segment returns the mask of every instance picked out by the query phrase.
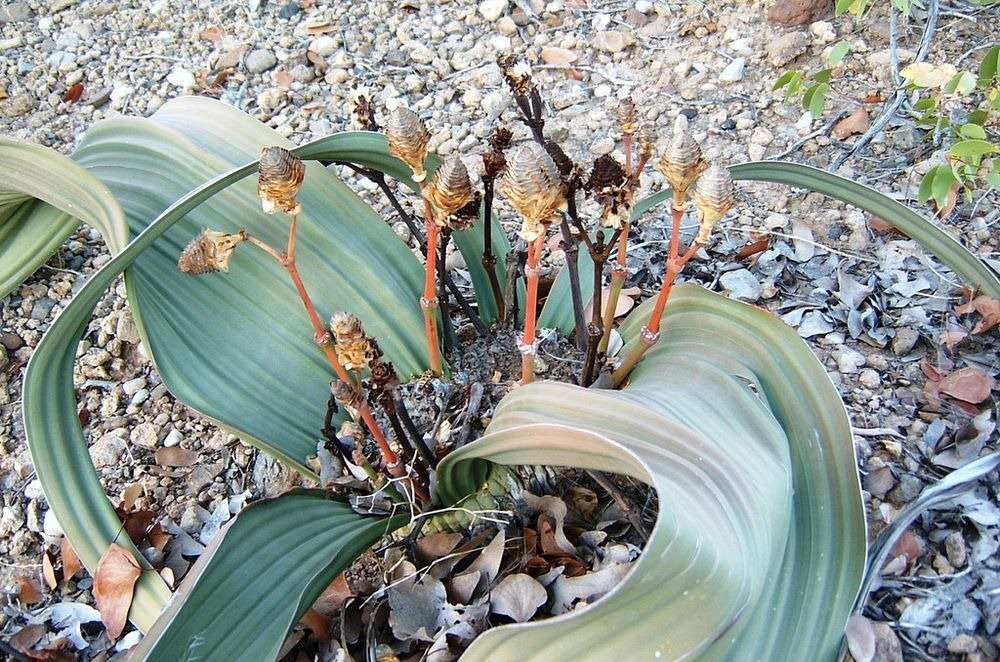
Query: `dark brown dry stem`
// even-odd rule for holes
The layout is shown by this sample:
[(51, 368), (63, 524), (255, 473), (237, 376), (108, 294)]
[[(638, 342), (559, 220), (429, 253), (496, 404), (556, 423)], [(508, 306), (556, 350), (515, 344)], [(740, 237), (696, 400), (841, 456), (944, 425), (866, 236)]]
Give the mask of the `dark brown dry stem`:
[(483, 224), (484, 232), (482, 264), (487, 274), (496, 305), (498, 319), (504, 320), (505, 305), (503, 294), (501, 290), (495, 267), (497, 262), (496, 256), (493, 252), (492, 235), (492, 212), (495, 178), (493, 177), (483, 176), (484, 193), (483, 198)]
[(560, 221), (560, 231), (562, 236), (561, 247), (565, 254), (566, 266), (568, 270), (575, 323), (574, 328), (574, 337), (577, 348), (583, 352), (586, 348), (587, 343), (586, 336), (586, 331), (578, 264), (579, 242), (574, 236), (565, 217)]
[(586, 470), (586, 474), (612, 497), (636, 532), (647, 543), (650, 535), (649, 530), (635, 506), (625, 494), (614, 484), (609, 475), (604, 472), (590, 470)]
[(444, 227), (441, 232), (441, 237), (437, 265), (438, 293), (443, 332), (444, 353), (449, 354), (453, 349), (454, 336), (452, 328), (448, 299), (448, 294), (445, 282), (446, 278), (446, 260), (448, 244), (451, 238), (451, 231)]

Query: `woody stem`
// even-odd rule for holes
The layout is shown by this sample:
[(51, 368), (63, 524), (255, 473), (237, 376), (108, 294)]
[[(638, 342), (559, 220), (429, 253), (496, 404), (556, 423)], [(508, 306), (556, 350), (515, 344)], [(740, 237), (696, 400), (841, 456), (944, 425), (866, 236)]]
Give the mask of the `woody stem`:
[(617, 257), (616, 261), (612, 268), (612, 275), (608, 300), (605, 304), (603, 314), (603, 327), (601, 340), (597, 350), (599, 354), (606, 353), (610, 338), (615, 311), (627, 272), (626, 258), (628, 237), (631, 223), (626, 223), (619, 238)]
[(522, 384), (530, 383), (534, 378), (535, 333), (537, 298), (539, 275), (538, 265), (543, 247), (545, 238), (543, 233), (529, 247), (526, 268), (525, 266), (526, 284), (525, 325), (520, 349), (522, 356)]
[(440, 375), (442, 371), (437, 326), (437, 319), (438, 301), (435, 290), (435, 278), (437, 258), (437, 247), (440, 228), (436, 224), (433, 219), (433, 210), (430, 202), (425, 199), (425, 222), (427, 237), (427, 245), (425, 279), (424, 291), (420, 303), (423, 310), (428, 351), (431, 372), (436, 375)]

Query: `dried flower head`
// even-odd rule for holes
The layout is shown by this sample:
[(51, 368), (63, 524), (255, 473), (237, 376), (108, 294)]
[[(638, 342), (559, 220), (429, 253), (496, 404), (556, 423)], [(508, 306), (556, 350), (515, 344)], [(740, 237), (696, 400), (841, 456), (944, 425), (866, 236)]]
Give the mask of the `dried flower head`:
[(300, 159), (282, 147), (267, 147), (262, 150), (258, 170), (258, 193), (261, 199), (264, 212), (270, 214), (280, 211), (290, 214), (297, 214), (301, 212), (301, 206), (295, 197), (304, 179), (305, 167)]
[(733, 182), (728, 169), (717, 164), (712, 164), (699, 179), (693, 195), (693, 199), (698, 211), (700, 228), (696, 239), (697, 243), (706, 244), (715, 225), (730, 209), (734, 203), (735, 197)]
[(676, 197), (683, 198), (690, 186), (707, 167), (708, 163), (702, 159), (700, 147), (692, 138), (688, 129), (686, 116), (679, 115), (674, 126), (673, 137), (670, 144), (664, 154), (656, 165), (656, 169), (662, 173), (674, 191)]
[(477, 190), (473, 195), (472, 199), (465, 205), (447, 217), (445, 221), (446, 226), (451, 230), (457, 232), (468, 230), (479, 219), (482, 196)]
[(435, 172), (431, 184), (425, 188), (423, 195), (431, 204), (435, 211), (435, 222), (440, 226), (444, 226), (448, 217), (466, 205), (473, 197), (473, 190), (467, 169), (459, 157), (453, 156), (439, 166)]
[(530, 94), (534, 86), (530, 65), (525, 61), (520, 59), (512, 53), (501, 54), (497, 58), (497, 63), (507, 83), (515, 95), (525, 97)]
[(564, 186), (568, 187), (574, 176), (576, 167), (574, 163), (557, 143), (551, 140), (546, 140), (544, 144), (545, 150), (554, 162), (559, 173)]
[(338, 361), (348, 370), (360, 370), (368, 368), (375, 354), (371, 341), (365, 333), (360, 320), (351, 313), (343, 312), (335, 312), (330, 321), (330, 327), (335, 339), (334, 349), (337, 355)]
[(623, 134), (630, 135), (635, 134), (637, 127), (637, 116), (635, 106), (631, 99), (625, 99), (619, 105), (617, 111), (617, 117), (620, 129)]
[(639, 131), (638, 136), (638, 150), (640, 158), (647, 162), (652, 155), (655, 148), (656, 134), (654, 128), (648, 125), (644, 125)]
[(194, 238), (188, 245), (181, 254), (178, 261), (178, 267), (181, 272), (196, 275), (218, 271), (228, 272), (229, 261), (237, 245), (246, 239), (242, 233), (234, 234), (229, 234), (206, 229)]
[(494, 179), (501, 175), (506, 165), (506, 161), (504, 153), (511, 146), (512, 132), (505, 127), (497, 127), (490, 137), (489, 142), (490, 149), (483, 155), (484, 167), (483, 179)]
[(631, 198), (628, 182), (628, 178), (621, 164), (612, 155), (603, 155), (595, 161), (585, 188), (593, 193), (594, 197), (603, 206), (601, 225), (619, 230), (629, 218), (631, 213)]
[(419, 182), (423, 181), (426, 176), (424, 165), (427, 155), (427, 146), (431, 136), (424, 123), (414, 112), (404, 107), (399, 107), (387, 117), (384, 131), (388, 139), (389, 152), (409, 166), (414, 173), (413, 180)]
[(511, 147), (513, 134), (510, 129), (501, 126), (496, 128), (490, 138), (490, 145), (493, 150), (503, 152)]
[(518, 234), (526, 241), (533, 241), (544, 233), (544, 225), (552, 221), (558, 212), (565, 209), (566, 202), (559, 172), (551, 156), (540, 146), (535, 143), (528, 143), (517, 148), (509, 158), (506, 172), (500, 186), (500, 191), (523, 218), (523, 225)]
[[(353, 421), (344, 421), (339, 428), (337, 432), (338, 439), (342, 445), (351, 448), (362, 443), (364, 439), (364, 431), (362, 427)], [(339, 384), (343, 384), (343, 382), (335, 382)]]
[(370, 96), (366, 90), (360, 90), (353, 96), (354, 106), (354, 114), (357, 121), (363, 130), (368, 131), (379, 131), (379, 127), (375, 117), (375, 109)]

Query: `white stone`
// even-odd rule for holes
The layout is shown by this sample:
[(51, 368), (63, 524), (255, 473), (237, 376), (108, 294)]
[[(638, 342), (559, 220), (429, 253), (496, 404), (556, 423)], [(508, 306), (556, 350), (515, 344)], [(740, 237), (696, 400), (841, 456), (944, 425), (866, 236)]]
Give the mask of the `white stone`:
[(833, 353), (837, 364), (839, 372), (843, 374), (853, 374), (858, 372), (865, 363), (865, 357), (858, 351), (848, 348), (844, 348)]
[(98, 468), (112, 466), (118, 463), (126, 449), (126, 444), (123, 438), (125, 431), (121, 429), (110, 431), (98, 439), (89, 449), (89, 453), (94, 464)]
[(485, 0), (479, 4), (478, 10), (485, 20), (492, 22), (497, 21), (500, 17), (504, 15), (508, 5), (508, 0)]
[(652, 11), (654, 7), (652, 2), (650, 2), (647, 0), (638, 0), (634, 5), (635, 10), (642, 14), (647, 14)]
[(183, 440), (183, 436), (177, 429), (172, 429), (163, 441), (163, 446), (168, 447), (176, 446)]
[(738, 269), (736, 270), (727, 272), (721, 275), (719, 282), (722, 287), (729, 292), (732, 298), (738, 299), (749, 302), (753, 302), (759, 299), (762, 295), (763, 289), (758, 279), (748, 269)]
[(759, 126), (753, 131), (750, 140), (751, 144), (768, 145), (773, 142), (774, 137), (770, 130), (765, 127)]
[(182, 67), (175, 67), (167, 77), (167, 82), (183, 90), (192, 89), (198, 84), (193, 73)]
[(826, 21), (817, 21), (809, 25), (810, 32), (816, 37), (819, 42), (824, 44), (832, 42), (836, 39), (836, 32), (832, 24)]
[(326, 57), (333, 54), (337, 48), (337, 44), (336, 40), (328, 35), (322, 35), (312, 40), (308, 48), (309, 51), (313, 52), (322, 57)]
[(746, 63), (746, 58), (742, 57), (738, 57), (731, 61), (719, 75), (719, 80), (725, 82), (735, 82), (741, 80), (744, 75)]

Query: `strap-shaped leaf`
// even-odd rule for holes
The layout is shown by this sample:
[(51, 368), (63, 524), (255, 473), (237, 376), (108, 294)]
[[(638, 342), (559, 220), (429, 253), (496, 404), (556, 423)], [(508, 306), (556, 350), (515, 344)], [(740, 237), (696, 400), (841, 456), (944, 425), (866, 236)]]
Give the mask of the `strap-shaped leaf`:
[[(625, 581), (593, 607), (542, 622), (501, 627), (483, 634), (466, 653), (467, 659), (611, 659), (626, 649), (632, 657), (672, 659), (694, 655), (711, 659), (834, 659), (864, 569), (865, 524), (848, 420), (836, 391), (822, 367), (794, 331), (769, 314), (686, 284), (675, 288), (664, 319), (663, 338), (645, 357), (622, 392), (588, 390), (565, 384), (537, 383), (515, 390), (502, 403), (484, 437), (447, 457), (439, 468), (440, 493), (451, 500), (471, 486), (464, 478), (468, 462), (485, 459), (506, 464), (535, 463), (580, 466), (626, 473), (654, 484), (660, 496), (660, 516), (644, 553)], [(648, 303), (636, 309), (621, 330), (627, 341), (634, 341), (651, 308)]]
[(822, 170), (801, 164), (777, 161), (759, 161), (730, 166), (730, 172), (735, 180), (765, 181), (789, 185), (818, 192), (859, 208), (886, 221), (898, 230), (917, 242), (979, 292), (1000, 299), (1000, 281), (981, 260), (969, 251), (951, 236), (911, 209), (874, 189)]
[[(882, 219), (919, 244), (979, 291), (992, 297), (1000, 298), (1000, 281), (983, 260), (974, 255), (948, 234), (910, 208), (871, 188), (817, 168), (791, 162), (763, 161), (738, 164), (729, 168), (734, 180), (761, 181), (783, 184), (821, 193), (864, 210)], [(569, 297), (569, 286), (567, 272), (562, 270), (554, 283), (550, 297), (552, 303), (547, 305), (540, 324), (559, 328), (566, 333), (573, 328), (573, 313), (566, 303)], [(635, 220), (649, 208), (666, 200), (671, 194), (669, 190), (663, 190), (637, 203), (632, 215)]]
[(126, 229), (121, 209), (109, 190), (89, 173), (68, 158), (48, 148), (26, 144), (0, 137), (0, 214), (0, 297), (5, 296), (45, 262), (82, 221), (98, 229), (113, 250), (120, 250), (126, 241)]
[[(262, 214), (253, 177), (219, 193), (191, 211), (138, 258), (126, 275), (130, 304), (165, 383), (178, 398), (205, 415), (236, 429), (241, 436), (293, 462), (305, 473), (305, 458), (314, 452), (327, 403), (332, 372), (312, 340), (312, 327), (285, 271), (277, 262), (249, 244), (240, 245), (230, 264), (230, 272), (193, 277), (179, 272), (175, 262), (186, 244), (205, 227), (233, 233), (242, 228), (283, 250), (288, 226), (287, 218)], [(403, 376), (421, 373), (426, 367), (426, 348), (419, 300), (423, 277), (420, 263), (384, 222), (331, 172), (311, 162), (299, 198), (305, 210), (299, 217), (296, 252), (299, 269), (322, 318), (342, 309), (356, 313)], [(174, 130), (148, 120), (119, 120), (104, 122), (90, 131), (76, 157), (117, 193), (134, 234), (139, 231), (166, 206), (231, 164), (200, 148)], [(222, 133), (231, 158), (234, 144), (244, 145), (243, 151), (256, 157), (262, 144), (284, 144), (282, 138), (239, 112), (232, 118), (225, 113), (211, 123), (234, 132), (247, 122), (246, 137)], [(218, 142), (202, 138), (203, 145), (213, 149)], [(201, 116), (217, 106), (208, 104)]]
[(183, 581), (173, 599), (136, 650), (133, 658), (151, 661), (274, 660), (287, 634), (331, 581), (378, 538), (405, 523), (406, 518), (361, 517), (346, 504), (329, 498), (322, 490), (294, 490), (277, 498), (249, 505), (218, 534)]
[[(93, 573), (101, 556), (112, 542), (129, 547), (139, 560), (143, 558), (121, 534), (121, 523), (114, 511), (94, 470), (77, 414), (72, 370), (78, 342), (91, 317), (94, 308), (106, 290), (132, 261), (171, 226), (206, 199), (254, 171), (256, 164), (250, 164), (211, 180), (171, 206), (151, 225), (89, 279), (39, 342), (26, 370), (23, 389), (23, 414), (27, 441), (35, 469), (51, 509), (84, 565)], [(145, 630), (152, 624), (169, 596), (169, 590), (155, 572), (145, 571), (138, 580), (129, 618), (139, 628)]]

